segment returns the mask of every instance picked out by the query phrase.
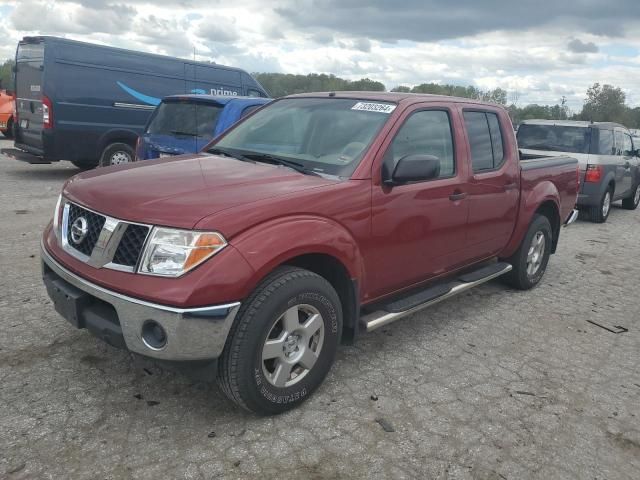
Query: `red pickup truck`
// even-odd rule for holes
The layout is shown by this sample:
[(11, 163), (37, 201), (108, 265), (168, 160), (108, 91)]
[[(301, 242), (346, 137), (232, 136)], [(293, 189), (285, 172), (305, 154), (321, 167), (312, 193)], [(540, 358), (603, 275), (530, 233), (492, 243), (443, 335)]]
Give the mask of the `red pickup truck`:
[(265, 414), (280, 413), (300, 403), (318, 387), (329, 370), (340, 341), (354, 342), (359, 333), (374, 329), (499, 276), (518, 289), (531, 289), (542, 279), (550, 254), (555, 252), (562, 225), (574, 222), (578, 180), (577, 160), (567, 157), (521, 159), (507, 111), (496, 105), (450, 97), (388, 93), (334, 92), (289, 96), (254, 112), (198, 154), (101, 169), (76, 175), (65, 184), (52, 221), (43, 234), (42, 253), (44, 282), (58, 312), (78, 328), (85, 328), (112, 345), (161, 360), (214, 362), (219, 383), (229, 398), (246, 409)]

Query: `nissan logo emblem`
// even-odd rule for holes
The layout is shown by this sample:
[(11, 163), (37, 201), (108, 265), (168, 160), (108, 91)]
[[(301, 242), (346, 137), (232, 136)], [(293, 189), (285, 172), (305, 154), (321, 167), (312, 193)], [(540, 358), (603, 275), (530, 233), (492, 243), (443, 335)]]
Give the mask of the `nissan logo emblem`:
[(88, 223), (86, 219), (82, 216), (75, 219), (71, 226), (70, 235), (71, 233), (71, 240), (76, 244), (80, 244), (84, 240), (88, 233)]

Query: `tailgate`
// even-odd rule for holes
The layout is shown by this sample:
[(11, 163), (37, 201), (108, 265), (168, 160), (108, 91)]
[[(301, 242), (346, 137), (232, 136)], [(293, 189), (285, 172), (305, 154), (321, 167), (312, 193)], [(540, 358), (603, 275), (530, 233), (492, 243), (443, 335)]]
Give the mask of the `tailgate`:
[(43, 127), (43, 114), (42, 95), (44, 64), (44, 41), (39, 41), (36, 43), (20, 42), (18, 46), (16, 68), (16, 110), (17, 114), (16, 131), (16, 143), (24, 145), (31, 151), (43, 151), (42, 133)]

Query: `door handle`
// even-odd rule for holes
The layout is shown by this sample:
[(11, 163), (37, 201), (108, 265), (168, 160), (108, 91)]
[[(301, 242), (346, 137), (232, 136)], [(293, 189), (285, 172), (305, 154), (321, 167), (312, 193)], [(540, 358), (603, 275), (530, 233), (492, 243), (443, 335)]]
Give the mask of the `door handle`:
[(517, 188), (517, 184), (516, 182), (512, 182), (504, 185), (504, 190), (507, 191), (512, 190)]
[(457, 201), (466, 198), (467, 194), (466, 192), (462, 192), (458, 190), (457, 189), (454, 193), (449, 196), (449, 199), (452, 201)]

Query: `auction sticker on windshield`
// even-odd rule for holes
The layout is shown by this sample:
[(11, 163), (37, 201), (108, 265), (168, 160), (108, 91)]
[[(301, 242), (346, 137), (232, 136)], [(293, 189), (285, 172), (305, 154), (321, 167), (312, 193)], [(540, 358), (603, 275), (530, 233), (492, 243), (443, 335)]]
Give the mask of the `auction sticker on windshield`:
[(353, 110), (368, 111), (389, 114), (395, 110), (396, 106), (391, 104), (381, 103), (361, 102), (357, 102), (351, 109)]

